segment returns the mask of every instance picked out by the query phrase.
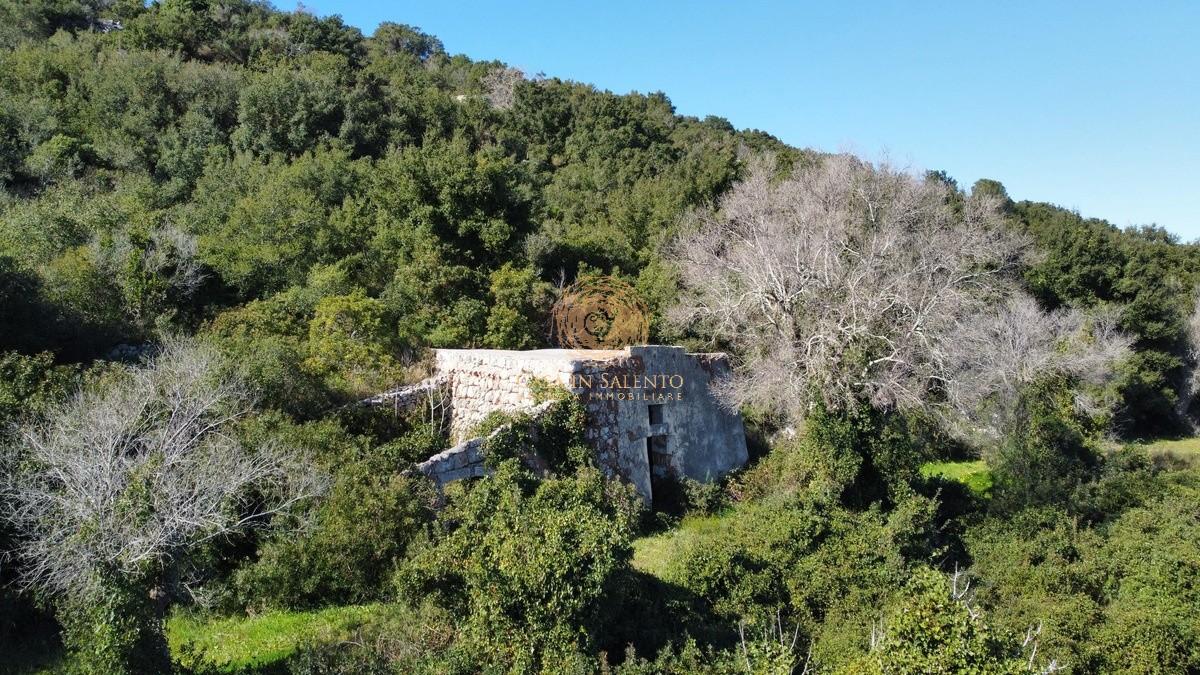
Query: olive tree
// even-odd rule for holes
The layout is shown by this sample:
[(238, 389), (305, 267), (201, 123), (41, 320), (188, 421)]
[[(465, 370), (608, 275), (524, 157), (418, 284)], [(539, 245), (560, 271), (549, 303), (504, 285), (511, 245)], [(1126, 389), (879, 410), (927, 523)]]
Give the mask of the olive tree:
[(68, 645), (98, 672), (159, 668), (166, 654), (161, 639), (162, 579), (202, 543), (261, 523), (321, 490), (321, 481), (284, 447), (270, 443), (250, 448), (239, 439), (234, 425), (251, 410), (247, 386), (223, 367), (214, 349), (194, 341), (172, 340), (141, 367), (129, 368), (83, 390), (43, 418), (18, 428), (16, 443), (5, 449), (4, 516), (18, 535), (15, 551), (25, 584), (58, 599)]

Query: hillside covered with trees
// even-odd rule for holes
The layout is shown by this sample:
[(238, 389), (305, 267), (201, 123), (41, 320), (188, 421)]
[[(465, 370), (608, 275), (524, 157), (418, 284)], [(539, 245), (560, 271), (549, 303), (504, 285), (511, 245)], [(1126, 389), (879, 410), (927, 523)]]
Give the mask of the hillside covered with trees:
[[(621, 673), (1200, 673), (1200, 453), (1191, 442), (1200, 406), (1200, 248), (1153, 226), (1125, 229), (1050, 204), (1018, 201), (994, 180), (963, 187), (941, 171), (922, 175), (797, 147), (717, 118), (679, 116), (664, 93), (619, 95), (450, 53), (437, 38), (402, 23), (384, 23), (369, 37), (339, 20), (243, 0), (0, 0), (0, 671), (112, 673), (616, 672)], [(553, 470), (535, 477), (500, 439), (487, 452), (493, 475), (449, 488), (443, 498), (408, 468), (447, 447), (446, 432), (431, 415), (364, 408), (356, 400), (425, 376), (430, 347), (548, 348), (549, 312), (563, 286), (601, 273), (628, 281), (651, 311), (651, 341), (730, 353), (736, 372), (726, 394), (746, 417), (752, 464), (715, 485), (681, 484), (673, 507), (649, 513), (626, 485), (604, 476), (584, 450), (579, 404), (556, 394), (538, 441)]]

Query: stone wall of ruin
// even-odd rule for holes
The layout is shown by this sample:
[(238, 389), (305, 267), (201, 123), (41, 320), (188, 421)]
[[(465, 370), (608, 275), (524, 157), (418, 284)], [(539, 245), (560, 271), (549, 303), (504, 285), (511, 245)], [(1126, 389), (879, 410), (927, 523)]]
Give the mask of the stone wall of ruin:
[[(511, 423), (497, 428), (486, 437), (478, 437), (470, 438), (416, 465), (416, 469), (439, 485), (458, 480), (483, 476), (489, 473), (485, 460), (485, 447), (488, 440), (510, 427)], [(553, 402), (544, 402), (527, 410), (529, 422), (533, 423), (552, 406)], [(537, 470), (542, 468), (539, 458), (530, 456), (524, 460), (530, 468)], [(530, 430), (536, 432), (536, 425)]]
[[(529, 385), (536, 378), (562, 387), (576, 394), (584, 394), (581, 388), (574, 386), (581, 376), (598, 377), (601, 373), (632, 372), (640, 368), (640, 360), (631, 358), (624, 352), (516, 352), (493, 350), (438, 350), (436, 357), (436, 371), (445, 378), (452, 410), (451, 435), (456, 441), (466, 438), (490, 412), (497, 410), (511, 412), (527, 409), (535, 404)], [(589, 422), (586, 434), (588, 441), (596, 449), (599, 466), (612, 470), (616, 469), (618, 425), (618, 404), (613, 401), (596, 401), (584, 396)]]
[(452, 481), (483, 476), (487, 473), (483, 452), (484, 438), (472, 438), (433, 456), (417, 465), (417, 470), (439, 485)]

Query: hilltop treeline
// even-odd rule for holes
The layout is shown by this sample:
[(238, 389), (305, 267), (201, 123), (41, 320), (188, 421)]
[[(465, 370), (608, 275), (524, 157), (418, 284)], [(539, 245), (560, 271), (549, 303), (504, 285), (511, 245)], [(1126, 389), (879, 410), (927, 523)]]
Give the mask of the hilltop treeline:
[[(100, 441), (72, 441), (70, 420), (106, 419), (99, 411), (141, 390), (157, 412), (130, 422), (106, 450), (138, 457), (80, 537), (97, 563), (59, 587), (0, 595), (0, 639), (56, 634), (94, 672), (162, 667), (161, 615), (169, 604), (219, 613), (388, 601), (403, 648), (364, 651), (315, 643), (294, 668), (449, 670), (599, 668), (599, 651), (631, 672), (738, 672), (748, 662), (783, 668), (809, 658), (823, 669), (892, 673), (881, 652), (916, 670), (936, 661), (1018, 673), (1028, 656), (1016, 634), (1043, 621), (1042, 645), (1081, 672), (1183, 672), (1200, 667), (1194, 599), (1196, 521), (1178, 506), (1196, 497), (1196, 473), (1128, 451), (1108, 456), (1103, 441), (1177, 435), (1188, 431), (1196, 346), (1189, 330), (1200, 273), (1200, 250), (1155, 227), (1121, 229), (1052, 205), (1013, 200), (995, 180), (962, 189), (941, 172), (919, 178), (942, 186), (951, 214), (986, 196), (998, 205), (1004, 227), (1033, 244), (1014, 275), (1042, 309), (1111, 315), (1133, 346), (1106, 385), (1106, 415), (1080, 421), (1066, 388), (1054, 389), (1029, 413), (1034, 432), (1005, 442), (994, 497), (918, 473), (922, 462), (978, 456), (923, 417), (884, 409), (817, 410), (800, 434), (765, 411), (747, 408), (759, 464), (720, 487), (684, 486), (680, 510), (725, 513), (723, 524), (667, 557), (656, 575), (630, 568), (633, 537), (673, 526), (672, 516), (648, 516), (576, 451), (551, 479), (537, 480), (511, 462), (435, 514), (427, 486), (402, 472), (447, 442), (432, 420), (370, 413), (344, 404), (419, 376), (427, 347), (548, 347), (547, 314), (560, 288), (582, 276), (608, 273), (632, 283), (652, 311), (652, 340), (753, 350), (666, 315), (685, 298), (675, 242), (699, 212), (714, 213), (759, 157), (769, 156), (777, 179), (821, 164), (825, 157), (716, 117), (679, 116), (664, 93), (619, 95), (450, 53), (436, 37), (400, 23), (384, 23), (369, 37), (339, 20), (238, 0), (5, 1), (0, 5), (0, 420), (5, 429), (7, 498), (28, 507), (37, 471), (96, 449)], [(197, 447), (273, 458), (245, 491), (214, 489), (213, 530), (180, 528), (137, 564), (103, 551), (104, 523), (130, 537), (165, 512), (155, 498), (170, 472), (137, 436), (178, 412), (171, 399), (204, 400), (234, 390), (237, 406), (198, 407)], [(848, 447), (889, 458), (895, 477), (819, 464)], [(0, 547), (19, 551), (51, 516), (32, 509), (0, 529)], [(910, 609), (945, 627), (946, 651), (927, 654)], [(984, 584), (974, 601), (937, 573), (976, 570)], [(4, 582), (27, 577), (31, 559), (0, 566)], [(850, 472), (834, 494), (812, 488), (836, 471)], [(1012, 486), (1045, 478), (1049, 487), (1034, 497)], [(971, 601), (994, 613), (1002, 630), (991, 633)], [(894, 630), (876, 637), (871, 626), (884, 615)], [(44, 495), (62, 495), (65, 486), (47, 477)], [(313, 472), (298, 478), (297, 457)]]
[[(595, 271), (633, 280), (656, 311), (671, 303), (675, 287), (660, 250), (689, 208), (711, 204), (739, 177), (747, 153), (777, 152), (787, 166), (817, 155), (786, 146), (762, 132), (737, 132), (725, 119), (679, 117), (664, 94), (618, 96), (576, 83), (529, 77), (502, 65), (448, 54), (439, 40), (407, 25), (383, 24), (369, 39), (337, 18), (278, 12), (261, 3), (168, 2), (145, 10), (139, 3), (64, 3), (6, 5), (0, 120), (4, 193), (0, 264), (6, 325), (0, 346), (27, 354), (49, 351), (61, 362), (84, 362), (168, 332), (192, 333), (209, 324), (228, 334), (278, 312), (264, 329), (305, 356), (321, 347), (306, 343), (315, 316), (343, 311), (389, 325), (365, 341), (382, 352), (410, 354), (424, 346), (544, 347), (546, 313), (556, 286)], [(1050, 205), (1017, 201), (1010, 206), (1014, 224), (1033, 234), (1045, 256), (1027, 271), (1028, 286), (1047, 307), (1119, 305), (1122, 327), (1136, 335), (1139, 356), (1125, 374), (1125, 432), (1151, 436), (1177, 426), (1186, 347), (1184, 327), (1200, 254), (1157, 227), (1123, 230)], [(327, 354), (308, 361), (307, 373), (338, 362), (348, 372), (360, 365)], [(357, 384), (352, 373), (315, 373), (335, 386)], [(686, 338), (655, 322), (656, 338)], [(993, 180), (975, 187), (1004, 193)]]

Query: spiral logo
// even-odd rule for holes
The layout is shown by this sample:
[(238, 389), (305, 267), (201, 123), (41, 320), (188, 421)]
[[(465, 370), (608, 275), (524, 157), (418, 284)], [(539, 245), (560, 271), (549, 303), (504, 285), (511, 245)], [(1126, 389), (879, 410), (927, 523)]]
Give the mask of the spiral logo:
[(647, 342), (649, 330), (649, 313), (633, 288), (624, 282), (609, 276), (598, 276), (579, 280), (564, 290), (552, 311), (555, 342), (561, 347), (576, 349), (615, 349)]

